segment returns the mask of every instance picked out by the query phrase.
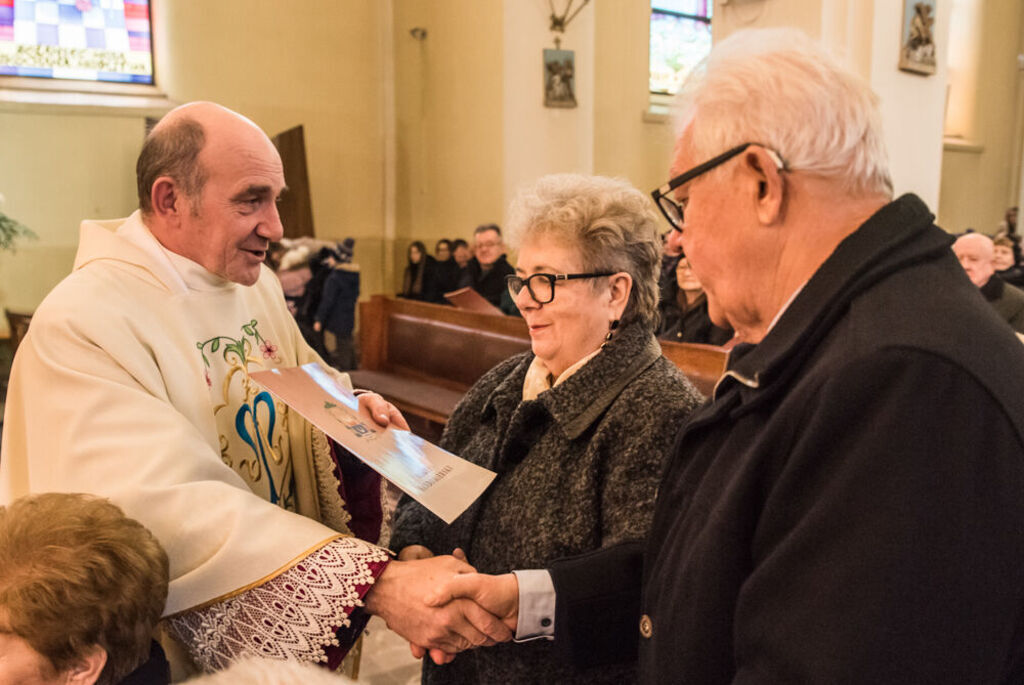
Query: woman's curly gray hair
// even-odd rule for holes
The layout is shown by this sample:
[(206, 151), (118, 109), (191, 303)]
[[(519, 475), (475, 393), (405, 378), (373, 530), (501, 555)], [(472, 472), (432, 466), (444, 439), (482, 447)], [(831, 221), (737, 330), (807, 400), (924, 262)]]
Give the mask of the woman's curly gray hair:
[[(509, 241), (514, 247), (541, 234), (578, 248), (585, 272), (613, 271), (631, 274), (633, 284), (621, 322), (627, 324), (635, 321), (652, 331), (657, 325), (658, 285), (661, 245), (656, 226), (658, 219), (649, 198), (622, 179), (574, 174), (555, 174), (542, 177), (532, 185), (521, 189), (510, 205), (507, 226)], [(595, 288), (603, 286), (604, 281), (595, 281)]]

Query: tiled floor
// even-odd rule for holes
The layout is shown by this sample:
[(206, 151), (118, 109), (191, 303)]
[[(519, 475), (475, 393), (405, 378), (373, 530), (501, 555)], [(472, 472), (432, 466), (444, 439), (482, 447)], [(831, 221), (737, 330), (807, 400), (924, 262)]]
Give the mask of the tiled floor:
[(382, 619), (373, 616), (364, 633), (363, 651), (358, 682), (370, 685), (412, 685), (420, 683), (421, 663), (411, 656), (407, 642), (387, 628)]

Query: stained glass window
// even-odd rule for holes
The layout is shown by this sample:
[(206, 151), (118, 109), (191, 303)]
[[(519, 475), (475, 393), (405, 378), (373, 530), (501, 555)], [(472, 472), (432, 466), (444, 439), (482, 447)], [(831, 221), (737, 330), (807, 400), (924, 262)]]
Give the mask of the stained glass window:
[(149, 84), (154, 83), (149, 0), (0, 0), (0, 75)]
[(651, 0), (650, 40), (650, 89), (652, 93), (675, 94), (691, 70), (711, 51), (711, 28), (713, 0)]

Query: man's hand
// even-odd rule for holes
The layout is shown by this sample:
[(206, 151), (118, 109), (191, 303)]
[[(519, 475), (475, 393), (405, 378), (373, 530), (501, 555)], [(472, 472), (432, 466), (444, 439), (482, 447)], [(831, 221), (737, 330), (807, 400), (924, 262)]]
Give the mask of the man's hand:
[(375, 422), (382, 426), (394, 425), (398, 429), (409, 430), (409, 426), (399, 410), (377, 393), (369, 392), (364, 392), (357, 397), (361, 408), (365, 407), (368, 408)]
[(426, 597), (426, 603), (430, 606), (443, 606), (449, 602), (463, 599), (472, 601), (503, 622), (513, 635), (517, 627), (518, 617), (519, 588), (516, 576), (510, 573), (495, 576), (476, 573), (466, 573), (450, 577), (446, 583), (438, 587), (437, 591)]
[(389, 628), (413, 644), (451, 654), (478, 646), (487, 646), (511, 639), (513, 634), (505, 623), (470, 601), (460, 599), (428, 606), (424, 599), (427, 595), (436, 595), (438, 587), (448, 582), (454, 576), (475, 571), (470, 565), (452, 556), (444, 556), (411, 561), (392, 561), (379, 577), (365, 599), (367, 611), (384, 619)]

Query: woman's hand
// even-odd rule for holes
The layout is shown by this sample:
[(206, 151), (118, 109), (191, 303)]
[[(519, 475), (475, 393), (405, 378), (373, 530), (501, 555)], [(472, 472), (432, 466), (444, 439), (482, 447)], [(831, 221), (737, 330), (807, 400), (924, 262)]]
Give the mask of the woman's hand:
[(431, 550), (422, 545), (409, 545), (402, 549), (398, 554), (398, 560), (403, 561), (408, 561), (429, 558), (435, 556)]

